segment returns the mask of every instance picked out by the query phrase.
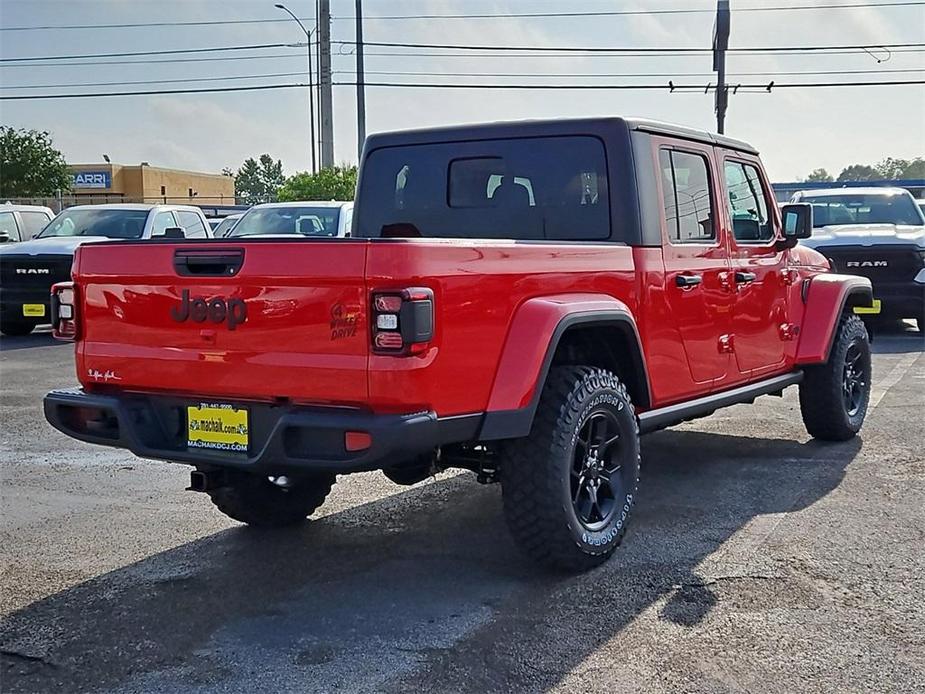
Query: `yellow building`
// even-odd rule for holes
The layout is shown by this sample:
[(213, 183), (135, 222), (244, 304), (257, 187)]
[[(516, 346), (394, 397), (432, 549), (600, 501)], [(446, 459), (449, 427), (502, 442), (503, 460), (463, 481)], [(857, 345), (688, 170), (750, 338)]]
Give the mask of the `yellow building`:
[(71, 194), (76, 204), (131, 202), (189, 204), (230, 205), (235, 203), (233, 178), (225, 175), (178, 170), (151, 166), (146, 161), (135, 167), (108, 163), (70, 165), (72, 180)]

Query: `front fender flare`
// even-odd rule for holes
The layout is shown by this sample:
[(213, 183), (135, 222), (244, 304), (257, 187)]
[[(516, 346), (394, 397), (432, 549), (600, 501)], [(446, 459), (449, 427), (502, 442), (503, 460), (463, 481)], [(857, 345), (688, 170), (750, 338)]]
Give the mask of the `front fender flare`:
[(479, 438), (485, 440), (515, 438), (528, 435), (546, 378), (561, 338), (571, 328), (576, 326), (607, 325), (619, 326), (631, 334), (637, 351), (633, 368), (642, 368), (646, 392), (648, 393), (648, 378), (645, 371), (638, 329), (632, 312), (626, 304), (610, 296), (599, 294), (563, 294), (530, 299), (520, 306), (514, 316), (495, 376)]
[(823, 363), (827, 361), (841, 315), (845, 309), (855, 306), (869, 306), (872, 302), (873, 294), (870, 280), (860, 276), (829, 273), (820, 273), (807, 280), (802, 295), (806, 306), (796, 356), (796, 364), (814, 364)]

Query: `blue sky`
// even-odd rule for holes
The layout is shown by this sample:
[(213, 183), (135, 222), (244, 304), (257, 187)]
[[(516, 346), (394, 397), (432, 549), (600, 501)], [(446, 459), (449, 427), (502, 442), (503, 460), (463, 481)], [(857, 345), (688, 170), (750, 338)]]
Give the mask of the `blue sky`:
[[(244, 158), (267, 152), (283, 161), (287, 174), (309, 167), (306, 91), (294, 89), (243, 93), (118, 97), (101, 99), (0, 102), (0, 121), (9, 125), (50, 130), (69, 162), (98, 162), (105, 152), (117, 163), (139, 163), (211, 171), (239, 167)], [(925, 86), (777, 91), (767, 94), (739, 94), (731, 97), (726, 133), (753, 142), (761, 151), (773, 179), (790, 180), (823, 166), (836, 175), (846, 164), (874, 162), (888, 156), (907, 158), (925, 155)], [(709, 46), (713, 17), (705, 14), (539, 19), (377, 20), (374, 15), (453, 14), (707, 7), (713, 0), (443, 0), (365, 0), (365, 40), (466, 44), (626, 46)], [(497, 91), (370, 88), (366, 91), (368, 132), (460, 122), (606, 114), (644, 116), (713, 130), (712, 95), (638, 91)], [(784, 12), (735, 13), (736, 6), (830, 4), (833, 0), (733, 0), (732, 46), (868, 44), (925, 42), (925, 6)], [(169, 27), (93, 30), (0, 32), (0, 58), (153, 50), (302, 41), (303, 36), (292, 21), (274, 23), (197, 27)], [(285, 18), (271, 0), (1, 0), (0, 25), (6, 26)], [(397, 49), (369, 48), (367, 72), (639, 73), (710, 72), (709, 54), (680, 57), (452, 57), (375, 55)], [(0, 75), (4, 93), (14, 93), (12, 86), (296, 73), (304, 69), (304, 49), (292, 48), (234, 54), (288, 57), (126, 65), (86, 65), (2, 67)], [(925, 69), (925, 53), (896, 53), (880, 65), (869, 55), (729, 56), (728, 72)], [(335, 153), (338, 161), (356, 161), (355, 88), (334, 87)], [(333, 39), (353, 40), (353, 0), (332, 0)], [(921, 78), (924, 72), (861, 76), (779, 77), (776, 81)], [(351, 81), (355, 61), (335, 48), (334, 81)], [(475, 81), (480, 78), (368, 75), (368, 81)], [(289, 0), (288, 6), (302, 18), (314, 15), (314, 0)], [(226, 82), (236, 84), (302, 81), (293, 76)], [(129, 89), (200, 87), (207, 83), (125, 86)], [(614, 78), (610, 82), (666, 83), (669, 78)], [(678, 77), (675, 82), (707, 83), (709, 77)], [(730, 81), (768, 81), (771, 77), (730, 77)], [(484, 78), (491, 82), (524, 82), (527, 78)], [(67, 91), (119, 89), (71, 87)]]

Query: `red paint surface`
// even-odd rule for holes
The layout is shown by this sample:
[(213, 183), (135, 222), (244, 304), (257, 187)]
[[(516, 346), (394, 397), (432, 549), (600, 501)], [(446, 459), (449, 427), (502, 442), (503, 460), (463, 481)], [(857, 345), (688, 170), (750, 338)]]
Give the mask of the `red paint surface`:
[[(245, 251), (244, 263), (236, 277), (179, 277), (172, 264), (177, 244), (88, 245), (79, 250), (74, 273), (80, 299), (81, 335), (76, 347), (78, 377), (84, 386), (179, 394), (194, 398), (261, 399), (364, 407), (376, 412), (408, 413), (428, 408), (442, 416), (522, 407), (531, 400), (550, 339), (559, 321), (568, 314), (604, 310), (626, 311), (635, 319), (647, 366), (653, 407), (670, 404), (824, 359), (844, 295), (864, 279), (827, 274), (802, 252), (736, 248), (729, 238), (730, 221), (725, 219), (715, 248), (632, 248), (615, 244), (560, 244), (446, 240), (270, 242), (227, 244)], [(402, 357), (371, 354), (368, 306), (373, 292), (425, 286), (434, 292), (434, 338), (420, 354)], [(230, 331), (225, 324), (174, 321), (169, 314), (187, 288), (194, 297), (244, 300), (248, 320)], [(762, 278), (744, 291), (730, 286), (723, 274), (739, 267), (755, 271)], [(686, 272), (713, 273), (699, 288), (678, 288), (674, 276)], [(806, 308), (801, 299), (802, 281), (813, 276)], [(731, 336), (734, 352), (723, 352), (719, 346)]]

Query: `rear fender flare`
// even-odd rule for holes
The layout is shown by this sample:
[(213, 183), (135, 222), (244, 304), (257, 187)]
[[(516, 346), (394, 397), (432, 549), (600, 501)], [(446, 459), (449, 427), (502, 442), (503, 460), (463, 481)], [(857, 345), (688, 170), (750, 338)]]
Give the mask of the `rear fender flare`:
[(823, 273), (806, 280), (802, 294), (806, 307), (803, 318), (796, 358), (797, 364), (816, 364), (826, 362), (837, 332), (837, 327), (841, 316), (844, 311), (855, 306), (868, 306), (872, 304), (873, 295), (870, 280), (859, 276), (828, 273)]
[(638, 329), (632, 312), (626, 304), (610, 296), (598, 294), (570, 294), (533, 298), (521, 305), (514, 316), (495, 376), (479, 438), (485, 440), (516, 438), (528, 435), (553, 358), (564, 334), (577, 326), (615, 326), (626, 332), (633, 349), (632, 363), (626, 366), (642, 374), (645, 393), (638, 405), (645, 407), (649, 401), (649, 386)]

